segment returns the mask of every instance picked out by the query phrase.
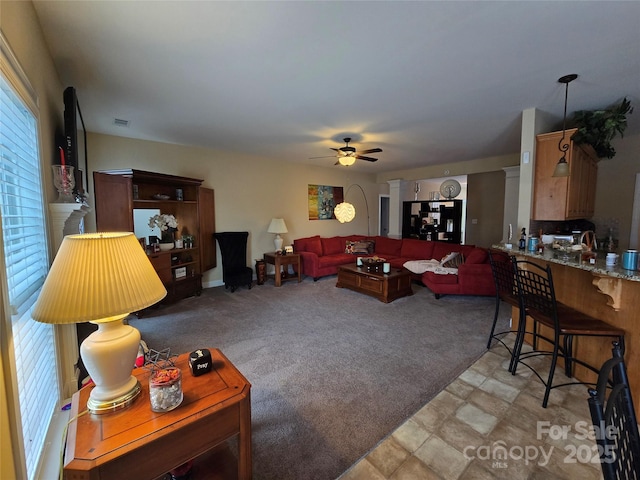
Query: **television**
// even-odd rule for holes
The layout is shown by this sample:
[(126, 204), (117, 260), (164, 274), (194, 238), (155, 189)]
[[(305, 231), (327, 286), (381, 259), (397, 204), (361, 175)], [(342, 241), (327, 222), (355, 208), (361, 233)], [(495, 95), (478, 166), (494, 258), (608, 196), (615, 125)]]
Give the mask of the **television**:
[(86, 196), (88, 183), (88, 161), (86, 135), (86, 131), (75, 88), (70, 86), (65, 89), (63, 94), (64, 106), (64, 121), (65, 151), (66, 163), (74, 168), (75, 183), (74, 194), (82, 197)]

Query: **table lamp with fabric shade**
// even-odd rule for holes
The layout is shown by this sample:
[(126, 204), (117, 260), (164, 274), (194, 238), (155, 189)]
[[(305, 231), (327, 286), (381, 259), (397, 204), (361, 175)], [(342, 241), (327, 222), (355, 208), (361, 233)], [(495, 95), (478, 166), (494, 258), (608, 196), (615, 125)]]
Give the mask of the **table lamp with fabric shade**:
[(284, 221), (282, 218), (272, 218), (271, 222), (268, 229), (268, 233), (275, 233), (276, 235), (274, 242), (276, 252), (280, 252), (282, 249), (283, 240), (280, 236), (281, 233), (287, 233), (288, 230)]
[(122, 321), (132, 312), (139, 311), (156, 303), (165, 297), (167, 292), (134, 233), (113, 232), (91, 234), (69, 235), (64, 238), (47, 277), (32, 313), (32, 318), (43, 323), (62, 324), (90, 322), (99, 327), (81, 345), (81, 357), (95, 386), (91, 391), (87, 406), (90, 412), (99, 414), (111, 412), (130, 405), (140, 392), (140, 384), (132, 374), (140, 340), (140, 331)]

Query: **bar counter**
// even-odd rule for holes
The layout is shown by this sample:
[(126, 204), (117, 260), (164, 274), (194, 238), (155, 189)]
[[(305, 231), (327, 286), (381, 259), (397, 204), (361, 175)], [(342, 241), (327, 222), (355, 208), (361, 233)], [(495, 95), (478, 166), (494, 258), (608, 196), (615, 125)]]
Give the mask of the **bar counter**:
[[(618, 259), (618, 265), (611, 267), (607, 266), (603, 254), (592, 264), (578, 260), (580, 255), (572, 254), (569, 260), (563, 260), (563, 252), (547, 248), (542, 254), (514, 249), (508, 249), (499, 244), (492, 247), (513, 254), (519, 259), (525, 259), (543, 266), (550, 265), (557, 300), (577, 310), (625, 330), (625, 358), (636, 411), (640, 411), (640, 271), (627, 270), (620, 267), (621, 255)], [(574, 339), (574, 356), (585, 361), (598, 368), (611, 356), (611, 344), (608, 339), (595, 337), (579, 337)], [(596, 374), (577, 364), (575, 370), (575, 377), (582, 381), (596, 382)], [(515, 329), (519, 313), (515, 308), (512, 316)], [(550, 401), (554, 401), (554, 392), (560, 391), (556, 389), (551, 392)], [(527, 332), (532, 329), (528, 319)], [(538, 345), (545, 348), (545, 341)], [(585, 403), (588, 396), (585, 389)], [(526, 339), (529, 344), (531, 339)]]

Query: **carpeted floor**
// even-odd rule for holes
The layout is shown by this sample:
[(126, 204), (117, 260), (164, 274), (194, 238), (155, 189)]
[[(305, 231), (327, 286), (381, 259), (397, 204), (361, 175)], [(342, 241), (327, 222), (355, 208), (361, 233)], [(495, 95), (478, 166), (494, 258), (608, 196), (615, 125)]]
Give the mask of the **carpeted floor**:
[[(336, 276), (330, 276), (315, 282), (309, 277), (301, 283), (289, 282), (276, 289), (271, 282), (251, 289), (241, 288), (233, 293), (221, 287), (204, 290), (200, 297), (186, 299), (174, 305), (149, 311), (144, 317), (131, 320), (151, 349), (170, 347), (175, 354), (208, 347), (220, 349), (252, 383), (252, 411), (254, 479), (308, 479), (329, 480), (337, 477), (454, 379), (484, 352), (495, 305), (494, 297), (444, 296), (437, 301), (427, 288), (414, 283), (414, 295), (387, 304), (350, 290), (335, 288)], [(504, 308), (501, 317), (502, 327), (506, 327), (510, 313)]]

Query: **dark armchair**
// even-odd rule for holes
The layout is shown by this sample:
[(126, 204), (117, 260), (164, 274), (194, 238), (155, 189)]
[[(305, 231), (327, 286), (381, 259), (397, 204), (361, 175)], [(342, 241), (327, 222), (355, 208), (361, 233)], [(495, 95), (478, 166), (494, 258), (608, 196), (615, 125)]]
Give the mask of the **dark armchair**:
[(223, 280), (226, 288), (230, 288), (233, 293), (238, 286), (245, 285), (251, 290), (253, 273), (252, 268), (247, 266), (246, 256), (248, 232), (219, 232), (214, 234), (217, 240), (221, 250), (222, 263), (223, 269)]

